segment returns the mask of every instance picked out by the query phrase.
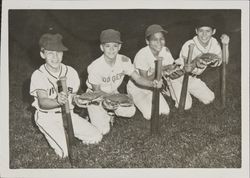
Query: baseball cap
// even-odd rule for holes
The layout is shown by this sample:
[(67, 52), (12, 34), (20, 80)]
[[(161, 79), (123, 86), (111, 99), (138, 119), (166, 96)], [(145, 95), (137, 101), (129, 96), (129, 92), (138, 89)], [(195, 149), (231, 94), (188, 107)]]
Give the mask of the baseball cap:
[(161, 26), (157, 24), (152, 24), (154, 25), (150, 25), (146, 30), (145, 35), (147, 37), (155, 33), (159, 32), (163, 32), (167, 34), (169, 32), (165, 30), (161, 27)]
[(57, 51), (67, 51), (68, 49), (68, 48), (64, 46), (62, 42), (62, 37), (63, 39), (62, 35), (57, 33), (57, 34), (46, 33), (42, 35), (39, 41), (39, 43), (40, 47), (46, 49), (46, 50)]
[(215, 22), (213, 18), (208, 16), (204, 16), (198, 19), (196, 24), (196, 28), (205, 27), (205, 26), (208, 27), (215, 28)]
[(105, 29), (107, 30), (103, 30), (100, 35), (100, 42), (103, 43), (113, 42), (118, 43), (122, 43), (120, 35), (120, 32), (113, 29)]

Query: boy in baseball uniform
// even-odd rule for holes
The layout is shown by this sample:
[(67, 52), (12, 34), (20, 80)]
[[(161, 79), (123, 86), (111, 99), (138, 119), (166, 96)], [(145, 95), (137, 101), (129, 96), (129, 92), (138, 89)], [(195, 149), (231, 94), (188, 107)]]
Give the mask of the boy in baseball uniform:
[[(160, 88), (162, 85), (162, 81), (159, 82), (147, 80), (143, 78), (135, 71), (134, 67), (129, 58), (123, 55), (119, 54), (122, 44), (120, 36), (120, 32), (113, 29), (108, 29), (102, 31), (100, 35), (100, 48), (103, 53), (100, 57), (93, 61), (88, 67), (88, 78), (86, 82), (88, 88), (87, 91), (101, 91), (109, 94), (114, 93), (118, 93), (118, 88), (121, 84), (123, 80), (125, 75), (129, 76), (140, 85), (150, 87), (156, 87)], [(111, 117), (106, 110), (102, 107), (101, 103), (98, 105), (88, 105), (87, 108), (89, 115), (90, 120), (93, 125), (103, 134), (107, 134), (110, 129), (110, 121)], [(119, 106), (115, 111), (115, 115), (130, 118), (135, 114), (136, 109), (134, 105), (129, 107), (125, 107)]]
[[(80, 81), (79, 77), (77, 73), (73, 68), (62, 63), (63, 55), (64, 51), (69, 50), (62, 44), (62, 36), (59, 34), (53, 34), (47, 33), (42, 35), (39, 41), (40, 49), (40, 56), (45, 60), (44, 64), (40, 66), (40, 68), (34, 71), (31, 77), (30, 94), (34, 97), (34, 101), (31, 105), (36, 108), (36, 111), (34, 117), (35, 122), (39, 129), (45, 136), (49, 144), (60, 157), (63, 158), (68, 156), (68, 152), (67, 148), (66, 139), (64, 131), (62, 113), (61, 106), (65, 104), (69, 99), (74, 134), (78, 139), (82, 140), (83, 143), (87, 144), (91, 144), (100, 142), (102, 138), (102, 134), (92, 125), (89, 122), (77, 115), (73, 112), (72, 97), (78, 90), (80, 85)], [(68, 88), (68, 96), (63, 92), (58, 92), (58, 85), (57, 83), (60, 77), (65, 76), (67, 79), (66, 83)]]
[[(134, 66), (141, 76), (149, 80), (153, 80), (154, 78), (155, 63), (153, 62), (158, 58), (162, 58), (162, 62), (163, 68), (169, 66), (173, 66), (174, 60), (169, 49), (165, 45), (165, 36), (168, 32), (161, 27), (161, 26), (157, 24), (153, 24), (148, 27), (145, 32), (145, 38), (147, 46), (146, 46), (139, 50), (135, 56), (134, 61)], [(151, 118), (152, 98), (152, 90), (145, 88), (141, 87), (136, 84), (131, 80), (127, 83), (127, 89), (128, 93), (132, 95), (135, 104), (140, 111), (143, 115), (145, 119), (149, 120)], [(160, 114), (168, 115), (170, 111), (168, 104), (162, 94), (160, 92)]]
[[(213, 36), (216, 32), (213, 20), (209, 17), (205, 17), (200, 19), (200, 21), (196, 25), (195, 31), (196, 35), (191, 39), (184, 43), (180, 52), (179, 57), (175, 62), (184, 67), (184, 61), (188, 56), (188, 50), (189, 50), (188, 46), (191, 44), (195, 45), (192, 56), (191, 63), (191, 74), (189, 77), (188, 87), (187, 91), (186, 104), (187, 107), (184, 109), (190, 109), (192, 105), (192, 99), (191, 94), (195, 97), (200, 101), (205, 104), (209, 104), (213, 101), (215, 97), (214, 92), (210, 90), (206, 84), (199, 78), (199, 74), (200, 76), (208, 66), (215, 67), (220, 66), (222, 62), (222, 52), (221, 47), (219, 43)], [(178, 102), (180, 98), (181, 88), (178, 84), (182, 84), (183, 76), (171, 82), (175, 86), (173, 91), (178, 98), (175, 98), (176, 106), (178, 106)], [(228, 59), (229, 52), (228, 51), (229, 38), (225, 33), (221, 37), (221, 42), (226, 45), (226, 54), (227, 54), (226, 58)], [(216, 56), (212, 63), (207, 63), (200, 57), (205, 54), (211, 54)]]

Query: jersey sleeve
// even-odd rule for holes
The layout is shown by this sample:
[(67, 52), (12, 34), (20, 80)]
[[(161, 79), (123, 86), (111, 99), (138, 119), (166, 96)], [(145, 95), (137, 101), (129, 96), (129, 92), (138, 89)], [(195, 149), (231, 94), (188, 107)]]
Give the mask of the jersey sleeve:
[(122, 58), (122, 62), (123, 70), (125, 74), (130, 76), (135, 70), (135, 68), (133, 64), (131, 62), (130, 58), (127, 57), (122, 55), (121, 58)]
[(42, 90), (47, 91), (46, 85), (47, 87), (47, 82), (48, 82), (45, 76), (38, 70), (37, 70), (34, 72), (33, 73), (31, 77), (30, 90), (30, 95), (37, 97), (37, 90)]
[(80, 86), (80, 81), (79, 76), (77, 72), (74, 68), (70, 67), (69, 66), (70, 71), (70, 75), (68, 79), (67, 80), (67, 84), (68, 82), (67, 86), (71, 86), (73, 89), (73, 91), (71, 92), (75, 93), (79, 90)]
[(215, 54), (219, 56), (221, 59), (222, 55), (222, 51), (221, 47), (219, 43), (215, 38), (214, 40), (214, 45), (215, 43), (214, 48), (215, 49), (213, 49)]
[(137, 53), (134, 59), (134, 65), (136, 69), (138, 69), (148, 71), (150, 67), (146, 62), (145, 58), (147, 58), (142, 54), (144, 53), (139, 53), (141, 52)]
[(184, 58), (185, 60), (188, 56), (188, 49), (189, 51), (187, 42), (182, 46), (179, 56), (179, 58), (175, 60), (175, 63), (180, 65), (183, 66), (184, 66)]
[(90, 65), (87, 70), (88, 72), (88, 81), (90, 84), (99, 85), (100, 85), (102, 80), (100, 75), (98, 73), (98, 69), (96, 69), (96, 67), (92, 65)]

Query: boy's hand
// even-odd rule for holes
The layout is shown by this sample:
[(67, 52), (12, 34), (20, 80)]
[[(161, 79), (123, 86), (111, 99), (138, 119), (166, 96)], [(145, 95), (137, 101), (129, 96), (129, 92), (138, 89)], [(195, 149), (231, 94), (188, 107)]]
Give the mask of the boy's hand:
[(196, 66), (196, 67), (202, 69), (206, 67), (207, 65), (207, 63), (203, 60), (199, 58), (198, 58), (194, 61)]
[(228, 35), (224, 34), (222, 34), (220, 38), (221, 39), (221, 43), (227, 45), (229, 44), (230, 39)]
[(153, 88), (161, 88), (163, 84), (162, 78), (160, 81), (154, 80), (153, 83)]
[(210, 66), (212, 67), (216, 67), (220, 65), (222, 63), (222, 59), (220, 58), (217, 59), (213, 62), (212, 62)]
[(170, 65), (163, 66), (162, 71), (163, 71), (163, 75), (168, 75), (172, 73), (177, 70), (177, 69), (179, 66), (175, 64), (168, 64)]
[(184, 67), (185, 72), (188, 72), (189, 73), (193, 71), (195, 67), (196, 63), (195, 65), (195, 62), (192, 61), (190, 64), (185, 64)]
[(57, 99), (57, 103), (60, 105), (64, 105), (68, 100), (68, 96), (66, 94), (66, 92), (65, 94), (62, 90), (62, 92), (58, 93)]

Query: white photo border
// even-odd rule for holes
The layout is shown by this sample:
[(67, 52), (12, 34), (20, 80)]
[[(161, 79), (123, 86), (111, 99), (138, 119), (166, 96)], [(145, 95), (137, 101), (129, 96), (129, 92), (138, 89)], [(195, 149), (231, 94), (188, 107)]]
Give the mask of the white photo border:
[[(106, 1), (102, 0), (86, 1), (72, 1), (66, 0), (62, 1), (34, 0), (3, 0), (2, 5), (2, 16), (1, 39), (1, 60), (0, 67), (1, 105), (0, 134), (0, 177), (85, 177), (108, 177), (112, 176), (117, 177), (168, 177), (175, 178), (179, 177), (192, 178), (223, 178), (245, 178), (249, 177), (249, 104), (249, 1), (167, 1), (161, 0), (147, 1), (143, 0), (125, 1)], [(19, 169), (13, 170), (9, 169), (9, 117), (9, 100), (8, 61), (9, 58), (8, 53), (8, 9), (80, 9), (79, 7), (85, 7), (81, 9), (167, 9), (241, 9), (242, 14), (241, 19), (242, 29), (242, 61), (241, 65), (242, 69), (241, 77), (242, 89), (241, 87), (242, 97), (242, 168), (212, 169), (181, 168), (153, 169)]]

